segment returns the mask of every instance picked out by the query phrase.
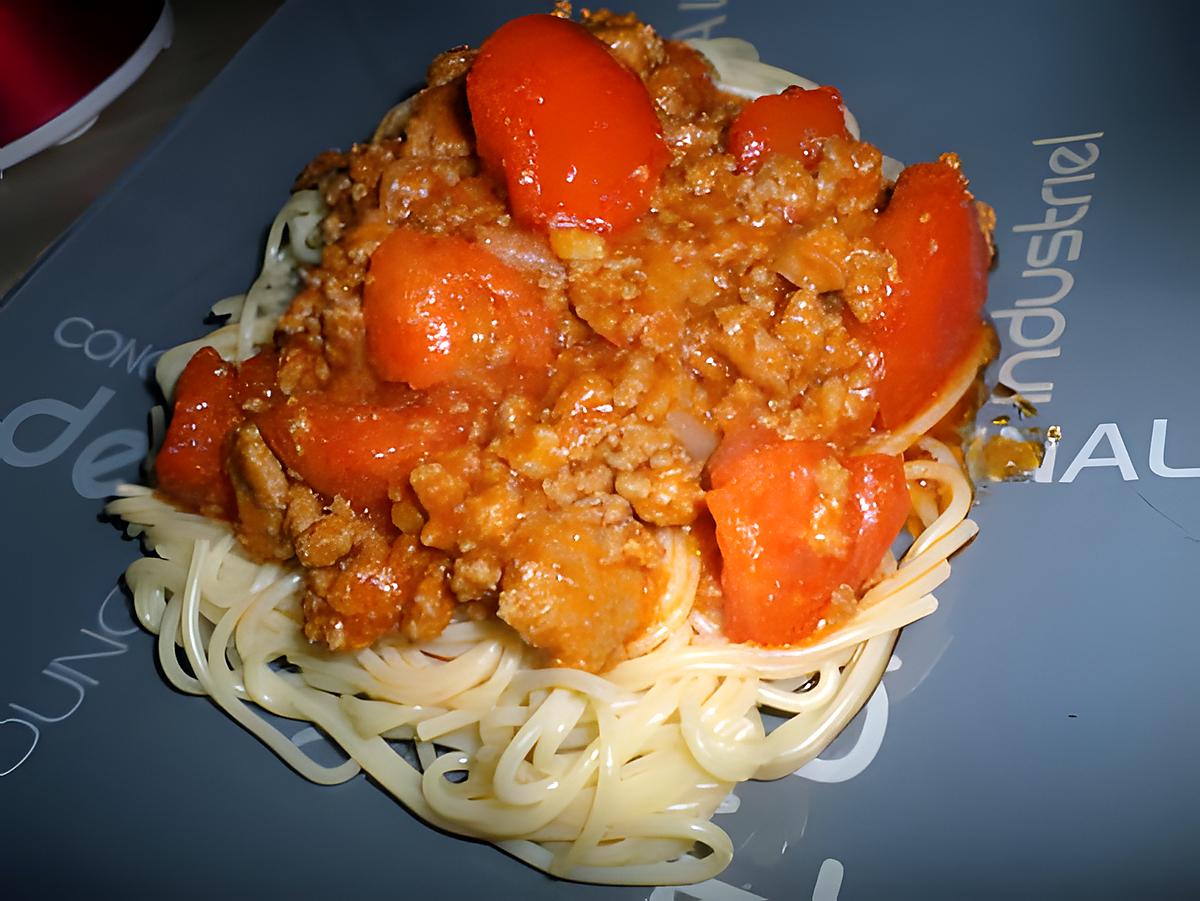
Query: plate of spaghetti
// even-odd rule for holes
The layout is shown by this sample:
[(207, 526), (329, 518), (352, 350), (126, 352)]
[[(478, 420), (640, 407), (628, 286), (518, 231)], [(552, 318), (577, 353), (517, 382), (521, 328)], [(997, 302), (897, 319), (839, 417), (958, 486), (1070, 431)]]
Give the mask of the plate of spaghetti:
[[(1096, 13), (1095, 29), (1143, 51), (1146, 68), (1109, 79), (1106, 54), (1018, 8), (960, 15), (866, 3), (870, 29), (835, 10), (773, 4), (645, 2), (632, 13), (537, 4), (337, 5), (300, 1), (284, 7), (136, 168), (55, 247), (0, 306), (0, 474), (22, 514), (3, 545), (11, 574), (0, 708), (0, 790), (12, 828), (2, 870), (32, 895), (90, 888), (135, 897), (387, 892), (422, 897), (608, 898), (629, 901), (1050, 896), (1169, 895), (1198, 873), (1179, 841), (1200, 827), (1190, 804), (1200, 732), (1189, 717), (1196, 607), (1179, 591), (1194, 572), (1200, 426), (1175, 393), (1197, 327), (1188, 267), (1147, 243), (1187, 233), (1188, 214), (1164, 230), (1191, 177), (1149, 86), (1177, 76), (1153, 21)], [(979, 64), (992, 43), (1031, 48), (1020, 72)], [(1119, 339), (1147, 342), (1151, 322), (1163, 352), (1133, 357)], [(981, 471), (1035, 470), (1014, 483), (981, 484)], [(1132, 287), (1129, 247), (1156, 273)], [(1151, 183), (1147, 152), (1177, 177)]]
[[(489, 841), (554, 877), (599, 883), (694, 884), (719, 875), (733, 857), (733, 844), (711, 817), (738, 782), (790, 775), (825, 749), (875, 690), (901, 627), (933, 611), (949, 557), (973, 537), (970, 487), (955, 452), (931, 433), (966, 402), (994, 343), (982, 320), (994, 214), (972, 195), (955, 155), (904, 168), (863, 140), (838, 91), (764, 64), (744, 41), (667, 41), (634, 15), (587, 11), (576, 21), (567, 7), (508, 21), (478, 46), (453, 48), (432, 60), (426, 86), (385, 114), (370, 141), (314, 158), (270, 229), (262, 271), (248, 292), (212, 307), (223, 326), (160, 357), (156, 378), (171, 408), (149, 486), (123, 486), (109, 508), (152, 553), (125, 572), (140, 622), (159, 636), (159, 666), (177, 689), (208, 696), (309, 780), (337, 784), (364, 771), (422, 819), (449, 832)], [(318, 765), (255, 709), (312, 724), (348, 756), (340, 765)], [(898, 560), (889, 550), (907, 522), (914, 538)]]

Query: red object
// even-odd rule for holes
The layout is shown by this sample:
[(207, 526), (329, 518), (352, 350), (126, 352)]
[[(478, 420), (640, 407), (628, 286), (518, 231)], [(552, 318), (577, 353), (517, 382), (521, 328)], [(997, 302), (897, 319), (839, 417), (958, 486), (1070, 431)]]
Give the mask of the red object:
[[(68, 111), (146, 48), (146, 60), (123, 84), (95, 99), (99, 104), (85, 111), (80, 119), (29, 152), (62, 140), (91, 119), (142, 71), (160, 48), (170, 41), (171, 22), (164, 0), (117, 0), (105, 3), (84, 3), (65, 0), (0, 0), (0, 152)], [(151, 48), (143, 46), (155, 32), (159, 42)], [(15, 161), (0, 153), (0, 166)]]
[(551, 320), (540, 300), (539, 293), (520, 275), (483, 248), (458, 237), (436, 236), (405, 228), (394, 231), (372, 254), (365, 288), (363, 306), (368, 353), (377, 375), (386, 380), (407, 382), (413, 388), (424, 389), (438, 383), (469, 380), (500, 366), (529, 370), (544, 366), (551, 361), (554, 338)]
[(844, 109), (841, 96), (837, 89), (829, 86), (808, 90), (798, 86), (790, 86), (781, 93), (758, 98), (746, 106), (731, 125), (727, 137), (727, 149), (738, 161), (739, 171), (755, 172), (768, 155), (787, 154), (803, 160), (808, 168), (814, 169), (819, 161), (821, 139), (834, 136), (851, 137), (845, 126)]
[(986, 297), (989, 250), (981, 229), (973, 199), (952, 155), (938, 162), (913, 165), (901, 174), (890, 202), (875, 225), (872, 238), (895, 257), (897, 277), (892, 281), (882, 316), (866, 324), (883, 357), (883, 375), (877, 389), (881, 421), (886, 428), (897, 428), (933, 401), (947, 379), (966, 361), (976, 344), (981, 326), (981, 311)]
[(156, 458), (155, 467), (159, 488), (172, 497), (205, 514), (232, 519), (235, 511), (235, 500), (232, 486), (224, 470), (225, 447), (229, 434), (243, 419), (235, 368), (210, 347), (203, 347), (194, 354), (179, 378), (175, 393), (175, 403), (164, 443)]
[[(857, 592), (877, 566), (906, 519), (910, 502), (901, 459), (883, 455), (841, 457), (819, 442), (788, 441), (765, 431), (751, 430), (717, 452), (710, 467), (713, 488), (705, 498), (714, 519), (722, 560), (721, 580), (724, 597), (725, 632), (729, 639), (773, 646), (795, 644), (811, 634), (828, 609), (833, 592), (844, 583)], [(828, 460), (849, 471), (844, 501), (839, 507), (821, 492), (821, 475)]]
[(602, 233), (628, 225), (649, 209), (650, 196), (670, 158), (652, 102), (641, 80), (611, 54), (606, 46), (577, 23), (549, 15), (529, 15), (506, 23), (484, 42), (467, 78), (468, 100), (476, 134), (478, 153), (487, 165), (503, 173), (513, 213), (521, 223), (543, 227), (576, 227)]
[(424, 401), (393, 407), (364, 403), (348, 406), (335, 400), (321, 399), (300, 400), (276, 406), (254, 418), (264, 439), (279, 460), (320, 493), (330, 498), (339, 494), (358, 509), (385, 512), (389, 503), (388, 488), (406, 481), (409, 474), (427, 453), (454, 447), (464, 441), (470, 417), (465, 413), (452, 413), (446, 408), (451, 405)]

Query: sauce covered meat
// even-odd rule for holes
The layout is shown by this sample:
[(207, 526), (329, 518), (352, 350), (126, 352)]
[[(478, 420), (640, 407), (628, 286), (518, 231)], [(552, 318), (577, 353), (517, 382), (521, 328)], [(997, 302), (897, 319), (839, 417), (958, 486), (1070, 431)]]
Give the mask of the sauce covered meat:
[(297, 181), (324, 196), (323, 257), (277, 325), (273, 346), (237, 366), (202, 350), (181, 377), (170, 433), (158, 460), (159, 488), (180, 504), (231, 520), (244, 547), (258, 558), (297, 562), (306, 572), (305, 633), (335, 650), (361, 648), (394, 631), (416, 641), (437, 636), (454, 617), (500, 616), (551, 664), (603, 672), (653, 628), (667, 577), (664, 535), (683, 535), (703, 565), (697, 607), (733, 639), (776, 645), (805, 640), (836, 604), (851, 604), (905, 518), (909, 506), (899, 458), (857, 454), (868, 440), (929, 403), (950, 367), (976, 346), (989, 249), (986, 229), (952, 155), (910, 171), (892, 192), (879, 150), (845, 130), (838, 91), (793, 89), (758, 104), (719, 91), (708, 61), (686, 45), (662, 39), (636, 18), (598, 11), (582, 18), (532, 16), (507, 24), (477, 51), (458, 47), (434, 61), (426, 89), (387, 116), (372, 142), (318, 156)]

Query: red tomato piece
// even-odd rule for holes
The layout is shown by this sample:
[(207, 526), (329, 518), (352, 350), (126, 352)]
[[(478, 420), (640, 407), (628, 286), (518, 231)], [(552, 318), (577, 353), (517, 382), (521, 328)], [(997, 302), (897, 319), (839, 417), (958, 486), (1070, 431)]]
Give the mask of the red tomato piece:
[(372, 254), (363, 302), (368, 354), (378, 376), (389, 381), (403, 381), (420, 390), (440, 383), (475, 379), (487, 371), (504, 365), (526, 370), (544, 368), (552, 358), (554, 342), (553, 322), (543, 306), (538, 291), (521, 276), (483, 248), (458, 237), (435, 236), (403, 228), (392, 233)]
[(237, 388), (239, 403), (243, 406), (254, 400), (269, 401), (275, 393), (278, 365), (278, 356), (272, 348), (261, 352), (239, 364), (237, 368)]
[(851, 137), (845, 125), (842, 97), (836, 87), (824, 86), (810, 90), (791, 85), (781, 93), (757, 98), (745, 107), (730, 126), (726, 141), (727, 150), (738, 160), (738, 170), (744, 172), (755, 172), (767, 156), (782, 153), (801, 159), (809, 169), (815, 169), (820, 159), (821, 140), (832, 136)]
[(241, 413), (237, 398), (235, 369), (211, 347), (202, 347), (192, 357), (178, 380), (174, 407), (163, 445), (156, 458), (155, 469), (160, 489), (189, 507), (209, 515), (230, 518), (234, 507), (233, 489), (223, 469), (225, 439), (240, 419)]
[[(705, 496), (714, 520), (722, 561), (721, 583), (724, 597), (725, 631), (729, 639), (771, 646), (795, 644), (811, 634), (827, 611), (834, 591), (844, 584), (857, 592), (877, 566), (906, 519), (910, 503), (901, 459), (880, 454), (840, 458), (827, 446), (817, 442), (791, 441), (757, 430), (734, 439), (731, 447), (718, 452), (710, 467), (713, 489)], [(840, 482), (843, 491), (829, 493), (828, 484)]]
[(858, 511), (857, 539), (853, 542), (842, 581), (857, 590), (874, 573), (885, 553), (902, 529), (909, 515), (911, 503), (901, 457), (880, 454), (870, 454), (850, 457), (842, 461), (851, 474), (850, 494), (856, 499)]
[(878, 219), (870, 237), (895, 257), (895, 271), (882, 315), (866, 325), (883, 358), (883, 378), (877, 386), (881, 420), (886, 429), (900, 426), (932, 402), (949, 376), (968, 359), (980, 336), (982, 307), (985, 301), (990, 254), (967, 183), (959, 170), (957, 158), (946, 154), (939, 162), (914, 165), (902, 172), (889, 204)]
[(404, 484), (413, 468), (430, 452), (452, 448), (464, 440), (469, 424), (468, 414), (450, 412), (446, 406), (427, 401), (414, 401), (402, 406), (389, 407), (371, 403), (348, 405), (320, 397), (310, 400), (297, 400), (271, 408), (254, 418), (265, 441), (279, 460), (315, 490), (330, 498), (339, 494), (360, 510), (387, 511), (389, 487)]
[(199, 349), (189, 361), (177, 383), (174, 408), (163, 445), (156, 458), (155, 467), (159, 489), (191, 508), (208, 515), (232, 519), (236, 508), (232, 486), (224, 469), (225, 446), (229, 435), (244, 419), (242, 404), (255, 397), (269, 398), (275, 383), (276, 357), (273, 351), (263, 352), (237, 366), (222, 359), (216, 350), (207, 346)]
[(602, 233), (628, 225), (649, 209), (651, 195), (670, 157), (650, 96), (640, 78), (616, 59), (601, 41), (575, 22), (549, 15), (530, 15), (507, 22), (483, 43), (467, 77), (467, 93), (480, 159), (504, 177), (513, 214), (523, 224), (541, 227), (574, 227)]

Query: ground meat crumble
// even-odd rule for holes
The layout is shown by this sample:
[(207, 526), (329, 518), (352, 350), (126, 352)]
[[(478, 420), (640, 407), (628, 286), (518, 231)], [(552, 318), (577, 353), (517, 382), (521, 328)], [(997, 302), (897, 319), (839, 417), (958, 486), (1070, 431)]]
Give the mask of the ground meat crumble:
[[(873, 394), (879, 358), (856, 325), (874, 317), (892, 259), (865, 237), (888, 193), (878, 149), (852, 139), (828, 138), (815, 170), (785, 155), (770, 158), (755, 172), (738, 172), (723, 136), (745, 101), (717, 91), (708, 62), (685, 45), (664, 40), (634, 17), (602, 12), (584, 15), (584, 24), (646, 83), (672, 156), (645, 217), (604, 241), (601, 255), (560, 260), (547, 238), (513, 223), (502, 186), (476, 159), (464, 83), (476, 51), (457, 47), (433, 61), (426, 89), (388, 114), (371, 142), (320, 155), (298, 177), (296, 187), (319, 189), (329, 210), (321, 226), (324, 254), (275, 331), (279, 402), (299, 407), (311, 398), (378, 399), (381, 390), (364, 351), (363, 288), (371, 252), (397, 227), (460, 237), (484, 247), (535, 285), (559, 332), (555, 358), (543, 382), (482, 381), (461, 399), (462, 443), (422, 454), (405, 483), (390, 486), (387, 509), (364, 509), (305, 484), (275, 456), (252, 421), (237, 429), (226, 462), (237, 500), (236, 531), (246, 550), (262, 560), (297, 560), (306, 572), (305, 632), (334, 649), (356, 649), (396, 630), (413, 641), (437, 636), (454, 615), (498, 615), (551, 662), (600, 672), (623, 658), (626, 647), (652, 624), (664, 578), (659, 526), (689, 531), (704, 564), (698, 606), (719, 623), (720, 602), (711, 522), (703, 508), (706, 459), (724, 432), (761, 423), (786, 436), (850, 448), (869, 434), (877, 409)], [(845, 470), (822, 473), (832, 497), (845, 489)], [(389, 387), (402, 401), (408, 386)]]

